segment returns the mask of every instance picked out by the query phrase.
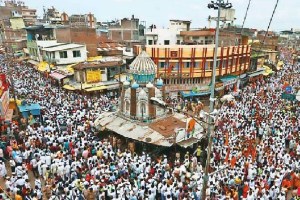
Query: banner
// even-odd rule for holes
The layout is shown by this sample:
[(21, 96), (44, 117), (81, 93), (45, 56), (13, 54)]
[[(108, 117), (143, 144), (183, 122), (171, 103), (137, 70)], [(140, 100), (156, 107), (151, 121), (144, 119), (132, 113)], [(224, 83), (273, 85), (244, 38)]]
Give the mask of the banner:
[(102, 80), (101, 77), (101, 70), (88, 70), (90, 71), (86, 71), (86, 74), (87, 82), (90, 83), (100, 82)]
[(0, 102), (1, 117), (2, 116), (4, 117), (7, 110), (9, 106), (9, 95), (8, 91), (5, 91), (2, 95), (0, 100), (1, 104)]

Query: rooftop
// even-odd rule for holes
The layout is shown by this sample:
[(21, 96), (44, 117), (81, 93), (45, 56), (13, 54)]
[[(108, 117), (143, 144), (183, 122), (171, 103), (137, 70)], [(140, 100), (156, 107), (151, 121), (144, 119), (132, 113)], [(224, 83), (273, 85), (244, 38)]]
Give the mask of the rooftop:
[(79, 63), (73, 66), (73, 69), (78, 70), (94, 68), (112, 67), (123, 65), (123, 61), (111, 61), (109, 62), (102, 62), (86, 63)]
[(60, 51), (65, 50), (77, 48), (84, 47), (84, 45), (78, 44), (73, 44), (75, 43), (70, 44), (60, 43), (61, 44), (51, 47), (47, 47), (42, 49), (42, 50), (50, 52)]

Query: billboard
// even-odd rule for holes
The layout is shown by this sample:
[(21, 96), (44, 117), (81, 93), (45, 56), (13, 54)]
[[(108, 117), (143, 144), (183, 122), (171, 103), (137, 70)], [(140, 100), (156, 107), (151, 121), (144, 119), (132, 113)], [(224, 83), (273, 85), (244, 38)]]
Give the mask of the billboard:
[(88, 83), (92, 83), (99, 82), (102, 80), (101, 75), (101, 71), (99, 70), (90, 70), (86, 71), (86, 78)]
[(235, 9), (221, 9), (221, 11), (220, 15), (221, 21), (234, 21), (235, 19)]

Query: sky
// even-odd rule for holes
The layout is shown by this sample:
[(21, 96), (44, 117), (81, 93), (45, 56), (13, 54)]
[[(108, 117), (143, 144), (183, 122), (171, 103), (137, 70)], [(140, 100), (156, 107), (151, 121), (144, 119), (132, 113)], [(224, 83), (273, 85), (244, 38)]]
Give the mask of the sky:
[[(192, 28), (200, 28), (207, 27), (208, 23), (207, 19), (209, 15), (213, 16), (217, 16), (217, 11), (208, 9), (207, 4), (211, 1), (207, 0), (22, 0), (29, 6), (38, 9), (38, 16), (42, 16), (44, 5), (46, 8), (53, 6), (61, 12), (65, 12), (69, 14), (86, 14), (90, 12), (96, 15), (97, 21), (109, 21), (115, 19), (121, 19), (126, 17), (130, 18), (133, 14), (142, 21), (146, 21), (146, 26), (149, 27), (152, 23), (161, 28), (167, 28), (169, 19), (192, 20)], [(276, 31), (285, 30), (289, 30), (292, 28), (300, 28), (300, 0), (279, 0), (279, 3), (271, 25), (270, 30)], [(250, 6), (247, 18), (245, 23), (245, 27), (261, 29), (267, 29), (276, 1), (277, 0), (252, 0)], [(249, 0), (228, 0), (233, 4), (233, 8), (237, 10), (235, 16), (237, 18), (234, 24), (242, 25)]]

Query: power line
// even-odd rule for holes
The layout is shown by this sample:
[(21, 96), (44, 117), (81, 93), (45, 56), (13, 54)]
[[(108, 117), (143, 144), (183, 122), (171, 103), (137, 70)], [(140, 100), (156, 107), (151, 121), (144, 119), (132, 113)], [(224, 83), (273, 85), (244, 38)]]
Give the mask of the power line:
[(259, 52), (260, 52), (265, 42), (266, 37), (268, 33), (269, 29), (273, 19), (273, 17), (277, 8), (279, 1), (280, 0), (277, 0), (274, 8), (273, 11), (271, 18), (269, 22), (268, 27), (262, 42), (260, 46)]
[(245, 15), (243, 21), (241, 32), (241, 36), (243, 33), (244, 25), (246, 20), (249, 8), (252, 0), (249, 0)]

